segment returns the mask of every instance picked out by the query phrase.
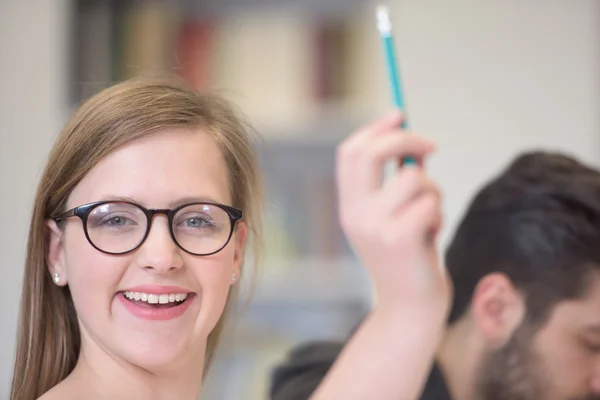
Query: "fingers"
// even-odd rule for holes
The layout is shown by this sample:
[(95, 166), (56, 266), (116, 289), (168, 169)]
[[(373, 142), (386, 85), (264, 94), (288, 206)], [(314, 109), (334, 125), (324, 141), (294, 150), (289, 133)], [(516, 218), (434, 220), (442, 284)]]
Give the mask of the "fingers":
[(399, 170), (384, 184), (381, 190), (377, 201), (381, 210), (385, 213), (390, 214), (396, 213), (406, 204), (420, 195), (426, 192), (430, 192), (439, 197), (440, 195), (438, 187), (426, 174), (421, 168), (411, 167), (406, 167)]
[(385, 235), (390, 240), (396, 243), (406, 243), (411, 246), (415, 244), (415, 240), (421, 241), (425, 238), (430, 240), (435, 238), (440, 230), (442, 221), (441, 206), (441, 195), (438, 187), (421, 168), (410, 167), (401, 169), (385, 183), (378, 195), (377, 203), (378, 211), (388, 219), (388, 231)]
[(364, 138), (373, 136), (385, 131), (393, 129), (397, 129), (401, 125), (403, 120), (403, 116), (401, 112), (397, 110), (393, 110), (375, 121), (358, 129), (356, 133), (352, 137), (359, 140)]
[(357, 167), (361, 169), (357, 174), (358, 181), (366, 190), (371, 191), (377, 190), (381, 185), (382, 170), (387, 160), (394, 159), (399, 160), (407, 156), (412, 156), (418, 158), (423, 158), (434, 149), (433, 143), (419, 136), (411, 134), (404, 134), (398, 131), (392, 131), (384, 136), (373, 138), (371, 142), (364, 150), (364, 157), (357, 161)]
[(442, 216), (440, 204), (440, 197), (436, 191), (429, 191), (422, 194), (405, 206), (401, 212), (394, 214), (390, 223), (386, 225), (385, 239), (391, 243), (405, 244), (407, 248), (420, 248), (423, 244), (423, 240), (434, 240), (441, 228)]
[[(434, 150), (434, 143), (418, 135), (406, 134), (396, 128), (401, 119), (400, 113), (391, 113), (358, 131), (341, 144), (338, 149), (336, 169), (341, 221), (349, 233), (362, 234), (354, 231), (367, 229), (363, 227), (355, 227), (353, 222), (356, 215), (362, 215), (366, 209), (370, 209), (373, 223), (390, 231), (386, 234), (394, 240), (399, 240), (402, 235), (416, 237), (422, 241), (425, 235), (435, 235), (439, 229), (442, 217), (439, 209), (440, 197), (438, 188), (426, 175), (422, 167), (426, 157)], [(409, 155), (417, 161), (417, 165), (402, 166), (390, 179), (382, 184), (382, 176), (385, 163), (391, 159), (400, 160)], [(414, 244), (414, 237), (410, 242)]]
[(370, 138), (391, 130), (398, 129), (402, 121), (402, 115), (399, 111), (395, 110), (383, 116), (374, 122), (359, 129), (345, 140), (338, 148), (338, 159), (343, 158), (350, 158), (354, 155), (361, 152), (365, 144), (369, 142)]
[(373, 136), (377, 136), (383, 133), (391, 130), (398, 129), (402, 122), (402, 114), (397, 110), (395, 110), (383, 116), (374, 122), (360, 128), (347, 138), (340, 147), (345, 153), (354, 153), (358, 152), (363, 148), (364, 144), (369, 142)]
[(403, 133), (397, 130), (392, 130), (373, 136), (359, 147), (351, 142), (343, 143), (338, 150), (337, 164), (338, 182), (343, 193), (346, 188), (350, 188), (354, 191), (365, 192), (372, 192), (380, 188), (383, 168), (386, 161), (393, 159), (401, 159), (407, 156), (412, 156), (419, 160), (423, 160), (425, 156), (435, 150), (432, 142), (417, 135)]

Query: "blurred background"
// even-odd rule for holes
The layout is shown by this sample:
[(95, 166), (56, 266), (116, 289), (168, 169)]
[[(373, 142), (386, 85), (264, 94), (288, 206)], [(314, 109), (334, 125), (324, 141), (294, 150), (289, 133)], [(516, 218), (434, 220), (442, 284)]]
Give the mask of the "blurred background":
[[(369, 308), (370, 286), (337, 226), (333, 172), (335, 147), (349, 132), (390, 109), (387, 81), (374, 14), (375, 2), (360, 0), (0, 0), (0, 272), (0, 398), (8, 398), (27, 229), (36, 185), (49, 148), (68, 116), (79, 103), (111, 83), (142, 73), (170, 70), (183, 76), (198, 90), (217, 92), (234, 102), (265, 140), (260, 146), (262, 166), (267, 178), (271, 210), (267, 218), (267, 254), (252, 301), (233, 321), (203, 396), (208, 399), (265, 399), (272, 365), (282, 360), (291, 346), (311, 339), (343, 339)], [(540, 148), (563, 151), (600, 167), (600, 0), (489, 1), (389, 1), (410, 120), (414, 130), (437, 141), (439, 150), (427, 167), (444, 191), (446, 221), (441, 242), (444, 247), (473, 192), (521, 151)]]

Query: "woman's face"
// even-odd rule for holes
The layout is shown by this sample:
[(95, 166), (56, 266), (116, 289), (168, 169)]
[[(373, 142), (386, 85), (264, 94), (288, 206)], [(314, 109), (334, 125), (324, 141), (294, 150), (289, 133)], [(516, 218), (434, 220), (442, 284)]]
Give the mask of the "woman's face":
[[(68, 284), (78, 315), (84, 346), (92, 346), (110, 355), (147, 369), (157, 369), (186, 364), (185, 360), (196, 359), (204, 350), (208, 334), (213, 330), (223, 311), (235, 274), (239, 276), (246, 236), (246, 227), (239, 221), (228, 244), (219, 252), (206, 256), (191, 255), (178, 247), (171, 236), (167, 215), (157, 214), (153, 218), (147, 238), (137, 250), (123, 255), (105, 254), (91, 245), (84, 232), (82, 221), (76, 217), (67, 218), (61, 231), (54, 222), (48, 222), (51, 229), (49, 256), (50, 272), (60, 274), (59, 286)], [(131, 201), (150, 209), (170, 209), (193, 202), (210, 202), (231, 205), (227, 169), (219, 148), (212, 138), (204, 132), (181, 129), (168, 129), (153, 134), (125, 146), (97, 164), (74, 189), (68, 200), (67, 209), (94, 202), (117, 199)], [(123, 250), (137, 231), (144, 231), (145, 216), (133, 209), (119, 206), (100, 207), (90, 215), (87, 226), (91, 240), (105, 249)], [(178, 241), (192, 252), (215, 245), (215, 241), (228, 235), (214, 233), (229, 228), (229, 220), (212, 208), (194, 206), (174, 217), (173, 228)]]

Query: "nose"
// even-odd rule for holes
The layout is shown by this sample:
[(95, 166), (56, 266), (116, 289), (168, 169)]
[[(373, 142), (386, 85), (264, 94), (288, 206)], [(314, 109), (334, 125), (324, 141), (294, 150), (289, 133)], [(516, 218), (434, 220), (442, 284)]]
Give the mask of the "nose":
[(178, 247), (171, 237), (167, 217), (162, 215), (156, 215), (153, 219), (147, 238), (137, 252), (137, 264), (142, 268), (157, 271), (155, 272), (163, 273), (176, 270), (182, 267), (183, 261)]

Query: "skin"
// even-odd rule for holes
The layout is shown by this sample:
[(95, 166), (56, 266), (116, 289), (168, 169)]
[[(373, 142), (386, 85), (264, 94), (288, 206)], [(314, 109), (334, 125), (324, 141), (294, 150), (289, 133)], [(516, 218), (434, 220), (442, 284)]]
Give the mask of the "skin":
[[(53, 221), (47, 222), (51, 231), (49, 256), (50, 272), (60, 274), (60, 285), (69, 285), (78, 316), (82, 337), (81, 358), (72, 374), (47, 394), (43, 399), (86, 398), (192, 399), (198, 397), (202, 380), (204, 356), (207, 338), (222, 314), (233, 279), (234, 272), (239, 276), (247, 231), (243, 223), (239, 224), (227, 246), (217, 254), (201, 257), (185, 253), (171, 240), (166, 215), (155, 216), (146, 242), (135, 252), (120, 256), (108, 255), (95, 250), (86, 240), (80, 218), (69, 218), (62, 232)], [(68, 199), (67, 209), (94, 201), (123, 197), (130, 199), (148, 208), (172, 208), (191, 199), (208, 200), (231, 205), (226, 166), (215, 141), (204, 132), (181, 129), (170, 129), (155, 133), (125, 146), (96, 165), (75, 188)], [(174, 319), (165, 321), (150, 321), (136, 317), (126, 309), (116, 295), (119, 291), (145, 284), (174, 285), (196, 294), (184, 314)]]
[(600, 305), (600, 272), (594, 271), (590, 277), (588, 290), (579, 298), (559, 302), (551, 311), (547, 321), (539, 327), (532, 326), (527, 320), (524, 300), (521, 294), (506, 277), (500, 274), (492, 274), (486, 277), (478, 284), (470, 310), (465, 316), (449, 329), (444, 338), (438, 358), (444, 372), (453, 398), (457, 400), (498, 400), (502, 399), (529, 400), (539, 399), (556, 400), (583, 400), (600, 398)]

